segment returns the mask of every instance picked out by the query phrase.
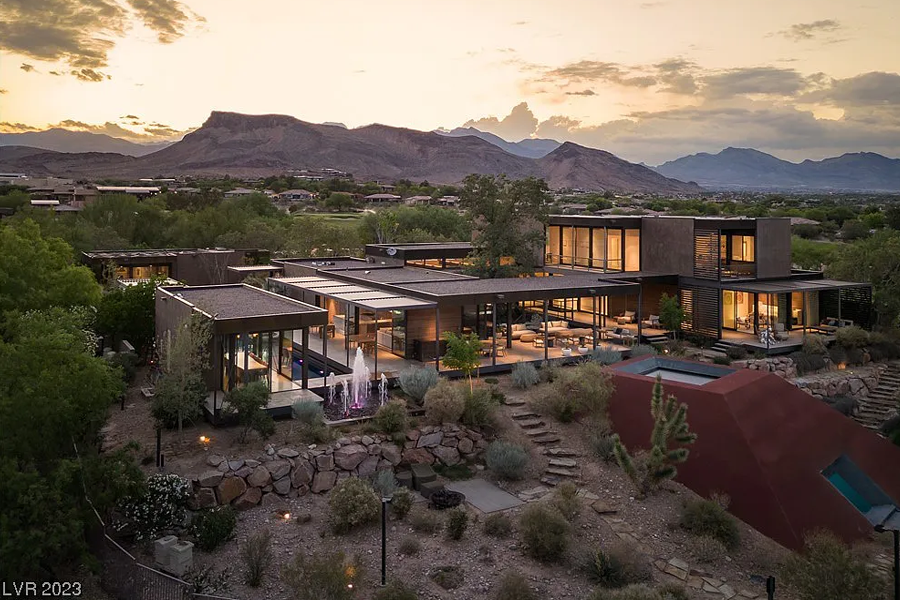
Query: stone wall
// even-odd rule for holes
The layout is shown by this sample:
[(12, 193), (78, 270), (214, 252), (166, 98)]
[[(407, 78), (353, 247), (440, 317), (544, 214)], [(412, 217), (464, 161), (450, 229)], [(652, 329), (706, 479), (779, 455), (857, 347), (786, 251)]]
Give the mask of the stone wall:
[(814, 374), (795, 379), (793, 383), (806, 392), (819, 399), (847, 396), (857, 398), (867, 397), (877, 386), (882, 373), (887, 369), (886, 365), (879, 364), (873, 366), (845, 369)]
[(254, 458), (230, 459), (212, 453), (207, 459), (208, 471), (186, 476), (192, 482), (194, 491), (190, 507), (195, 509), (230, 504), (242, 510), (261, 504), (265, 506), (277, 504), (281, 497), (298, 497), (306, 494), (328, 492), (338, 481), (352, 476), (369, 477), (377, 471), (417, 463), (452, 465), (476, 460), (488, 445), (481, 433), (455, 425), (423, 427), (406, 433), (406, 439), (402, 447), (386, 436), (378, 434), (341, 438), (330, 444), (296, 448), (286, 447), (277, 450), (269, 444), (264, 453)]
[[(781, 377), (788, 379), (796, 377), (797, 373), (796, 367), (792, 359), (787, 357), (780, 356), (776, 357), (769, 357), (761, 359), (749, 359), (745, 361), (741, 361), (747, 369), (772, 372)], [(737, 367), (740, 363), (735, 364)]]

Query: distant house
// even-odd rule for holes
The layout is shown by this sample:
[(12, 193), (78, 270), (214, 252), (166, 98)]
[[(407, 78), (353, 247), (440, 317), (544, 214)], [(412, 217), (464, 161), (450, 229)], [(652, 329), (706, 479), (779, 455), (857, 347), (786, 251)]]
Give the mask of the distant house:
[(821, 222), (811, 219), (800, 217), (791, 217), (791, 226), (806, 225), (817, 226), (821, 224)]
[(428, 204), (432, 202), (432, 196), (418, 195), (406, 198), (404, 201), (405, 204), (409, 205)]
[(435, 204), (442, 206), (456, 206), (460, 199), (456, 196), (444, 196), (432, 201)]
[(385, 193), (380, 193), (376, 194), (372, 194), (364, 197), (367, 202), (376, 203), (383, 203), (398, 202), (402, 200), (401, 196)]
[(225, 198), (231, 198), (249, 195), (256, 193), (258, 193), (258, 190), (240, 187), (223, 193)]
[(135, 196), (141, 199), (156, 195), (160, 193), (160, 188), (156, 186), (97, 186), (97, 192), (102, 195), (105, 194), (126, 194)]
[(277, 195), (277, 199), (284, 201), (296, 201), (311, 200), (315, 198), (317, 194), (304, 189), (294, 189), (290, 190), (287, 190)]

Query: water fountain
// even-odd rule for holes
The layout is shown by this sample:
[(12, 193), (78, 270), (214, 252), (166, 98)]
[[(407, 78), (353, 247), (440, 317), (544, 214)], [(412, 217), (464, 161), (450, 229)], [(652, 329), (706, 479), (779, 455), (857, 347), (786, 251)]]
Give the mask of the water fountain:
[(341, 380), (341, 396), (344, 416), (347, 417), (349, 416), (350, 402), (350, 394), (346, 380)]
[(335, 399), (335, 372), (330, 372), (327, 377), (326, 381), (328, 388), (328, 400), (331, 404)]
[(358, 409), (362, 408), (368, 401), (370, 372), (365, 363), (364, 355), (361, 348), (358, 346), (352, 368), (353, 403), (351, 408)]
[(379, 390), (380, 406), (384, 406), (387, 400), (388, 392), (388, 381), (384, 372), (381, 375), (379, 386)]

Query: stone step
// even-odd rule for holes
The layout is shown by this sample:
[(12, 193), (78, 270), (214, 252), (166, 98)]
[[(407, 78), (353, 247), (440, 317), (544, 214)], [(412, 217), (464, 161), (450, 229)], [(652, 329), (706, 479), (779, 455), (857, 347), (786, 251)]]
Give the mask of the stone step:
[(543, 453), (550, 456), (567, 457), (575, 457), (580, 455), (575, 451), (567, 448), (557, 447), (551, 448), (546, 448)]
[(577, 463), (575, 460), (568, 458), (552, 458), (548, 460), (549, 467), (573, 468), (577, 468)]
[(545, 470), (545, 473), (548, 474), (562, 477), (573, 478), (577, 478), (579, 473), (567, 469), (551, 467)]
[(515, 399), (507, 398), (504, 405), (509, 406), (516, 407), (520, 406), (524, 406), (526, 403), (524, 400), (520, 399)]
[(532, 428), (524, 431), (525, 435), (532, 437), (540, 436), (547, 433), (556, 433), (550, 430), (539, 428)]
[(511, 414), (511, 418), (515, 420), (532, 419), (530, 418), (541, 417), (537, 413), (527, 410), (518, 411)]
[(557, 443), (560, 441), (560, 437), (554, 433), (548, 432), (543, 435), (538, 437), (533, 437), (532, 440), (535, 444), (542, 445)]
[(559, 477), (546, 475), (541, 478), (539, 482), (547, 486), (554, 487), (560, 484), (563, 480)]
[(524, 429), (534, 429), (539, 428), (545, 425), (544, 421), (539, 418), (535, 419), (519, 420), (518, 425)]

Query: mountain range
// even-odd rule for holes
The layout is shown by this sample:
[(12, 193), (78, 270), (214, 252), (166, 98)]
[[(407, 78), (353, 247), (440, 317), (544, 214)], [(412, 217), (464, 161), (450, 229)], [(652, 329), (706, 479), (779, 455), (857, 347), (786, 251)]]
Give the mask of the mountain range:
[(312, 124), (284, 115), (248, 115), (226, 112), (213, 112), (202, 127), (184, 136), (182, 140), (153, 153), (138, 157), (114, 153), (74, 153), (54, 152), (19, 146), (0, 147), (0, 170), (20, 171), (35, 175), (53, 175), (86, 178), (129, 178), (192, 175), (262, 176), (280, 174), (293, 169), (326, 167), (352, 173), (356, 179), (390, 181), (402, 178), (452, 184), (461, 182), (468, 174), (505, 174), (512, 178), (532, 176), (544, 178), (550, 187), (670, 194), (690, 194), (702, 191), (699, 186), (666, 177), (646, 167), (627, 162), (609, 153), (566, 142), (538, 159), (517, 155), (473, 135), (452, 136), (376, 124), (354, 129), (333, 125)]
[(561, 142), (549, 139), (524, 139), (518, 142), (509, 142), (494, 134), (476, 129), (472, 127), (460, 127), (449, 131), (443, 130), (435, 130), (436, 133), (453, 137), (473, 136), (478, 137), (495, 145), (514, 155), (530, 158), (542, 158), (560, 146)]
[(108, 152), (137, 157), (152, 153), (172, 144), (174, 142), (144, 143), (137, 143), (103, 134), (68, 130), (60, 128), (53, 128), (42, 131), (33, 131), (18, 133), (0, 133), (0, 146), (24, 146), (59, 152)]
[(686, 181), (693, 181), (706, 188), (738, 190), (743, 189), (794, 191), (798, 190), (900, 192), (900, 159), (891, 159), (875, 153), (851, 153), (818, 161), (806, 160), (800, 163), (792, 163), (753, 149), (727, 148), (716, 154), (700, 153), (673, 160), (656, 167), (656, 171), (666, 176)]

